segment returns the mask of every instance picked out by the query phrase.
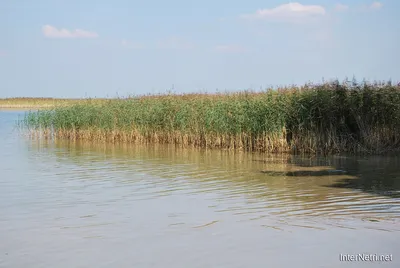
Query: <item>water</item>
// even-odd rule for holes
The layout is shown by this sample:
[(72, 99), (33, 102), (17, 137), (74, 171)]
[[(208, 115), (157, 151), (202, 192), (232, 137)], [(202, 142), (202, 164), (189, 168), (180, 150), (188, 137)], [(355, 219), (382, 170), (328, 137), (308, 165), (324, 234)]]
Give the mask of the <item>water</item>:
[[(400, 159), (393, 157), (342, 157), (314, 158), (180, 149), (169, 146), (138, 146), (42, 141), (20, 136), (13, 129), (15, 121), (22, 112), (0, 110), (0, 267), (69, 267), (183, 267), (308, 267), (400, 267)], [(340, 254), (379, 254), (392, 255), (392, 260), (387, 262), (356, 261), (352, 262), (340, 262)]]

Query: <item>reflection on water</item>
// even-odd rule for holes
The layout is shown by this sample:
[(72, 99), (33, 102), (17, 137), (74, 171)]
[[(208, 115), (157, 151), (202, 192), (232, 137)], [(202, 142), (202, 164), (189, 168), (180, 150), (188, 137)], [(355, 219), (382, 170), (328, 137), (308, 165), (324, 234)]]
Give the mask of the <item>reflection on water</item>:
[[(115, 183), (134, 184), (137, 191), (136, 198), (156, 198), (160, 196), (172, 195), (177, 192), (191, 195), (211, 193), (217, 200), (224, 201), (216, 211), (231, 211), (237, 214), (258, 214), (260, 210), (272, 215), (301, 217), (306, 216), (323, 217), (358, 216), (367, 218), (371, 215), (388, 219), (399, 218), (400, 212), (397, 196), (400, 186), (399, 172), (400, 158), (374, 158), (367, 160), (363, 159), (336, 157), (315, 159), (286, 155), (266, 155), (228, 152), (228, 151), (181, 149), (170, 146), (144, 146), (95, 144), (86, 142), (48, 141), (33, 141), (28, 145), (33, 154), (40, 152), (40, 158), (55, 162), (59, 165), (68, 166), (64, 173), (57, 173), (60, 177), (69, 176), (73, 172), (75, 180), (86, 179), (109, 180), (111, 176)], [(236, 206), (221, 208), (231, 201)], [(46, 164), (46, 168), (53, 169)]]
[[(6, 149), (0, 152), (0, 216), (0, 267), (247, 267), (339, 267), (339, 254), (394, 254), (392, 263), (386, 263), (386, 267), (398, 267), (400, 255), (396, 255), (399, 247), (400, 215), (399, 193), (400, 187), (400, 159), (395, 157), (329, 157), (323, 158), (282, 155), (264, 155), (212, 150), (179, 149), (172, 146), (145, 146), (100, 144), (81, 142), (33, 140), (11, 134), (12, 119), (16, 113), (0, 114), (0, 145)], [(367, 263), (347, 263), (353, 267), (366, 267)]]

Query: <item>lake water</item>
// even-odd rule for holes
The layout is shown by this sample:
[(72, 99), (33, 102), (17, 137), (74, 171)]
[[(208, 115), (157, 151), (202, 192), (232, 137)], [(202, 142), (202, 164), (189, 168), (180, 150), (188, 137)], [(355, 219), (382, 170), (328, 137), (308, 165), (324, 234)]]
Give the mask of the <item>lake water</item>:
[[(63, 268), (88, 267), (169, 267), (173, 268), (206, 267), (238, 268), (251, 267), (400, 267), (400, 157), (334, 157), (322, 158), (236, 153), (214, 150), (179, 149), (172, 146), (151, 146), (115, 145), (38, 140), (19, 135), (14, 126), (21, 112), (0, 110), (0, 267), (20, 268), (53, 267)], [(391, 255), (388, 262), (368, 261), (340, 261), (340, 254), (366, 254)]]

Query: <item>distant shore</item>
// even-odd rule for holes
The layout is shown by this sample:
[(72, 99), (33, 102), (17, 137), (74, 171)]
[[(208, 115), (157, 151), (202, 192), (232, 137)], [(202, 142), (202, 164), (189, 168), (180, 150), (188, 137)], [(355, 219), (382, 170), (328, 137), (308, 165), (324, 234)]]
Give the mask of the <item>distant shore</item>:
[[(19, 109), (23, 110), (36, 109), (45, 109), (52, 108), (58, 106), (67, 106), (85, 102), (89, 99), (76, 99), (46, 98), (32, 98), (22, 97), (20, 98), (6, 98), (0, 99), (0, 109), (10, 109), (14, 110)], [(108, 99), (92, 99), (98, 102), (103, 102)]]
[(20, 105), (4, 104), (0, 104), (0, 110), (22, 110), (39, 109), (46, 109), (54, 107), (54, 105)]
[(75, 103), (80, 100), (74, 99), (64, 99), (42, 98), (27, 98), (21, 97), (23, 98), (6, 98), (0, 99), (0, 108), (5, 109), (15, 109), (44, 108), (49, 108), (61, 103)]

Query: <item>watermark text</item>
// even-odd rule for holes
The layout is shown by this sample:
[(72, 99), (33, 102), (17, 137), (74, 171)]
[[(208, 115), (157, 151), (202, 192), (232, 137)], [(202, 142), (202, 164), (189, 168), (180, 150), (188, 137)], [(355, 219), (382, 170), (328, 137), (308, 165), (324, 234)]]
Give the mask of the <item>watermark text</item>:
[(388, 262), (393, 261), (393, 257), (392, 254), (369, 254), (361, 253), (359, 254), (340, 254), (339, 259), (341, 260), (339, 261), (355, 262), (359, 261), (374, 262)]

